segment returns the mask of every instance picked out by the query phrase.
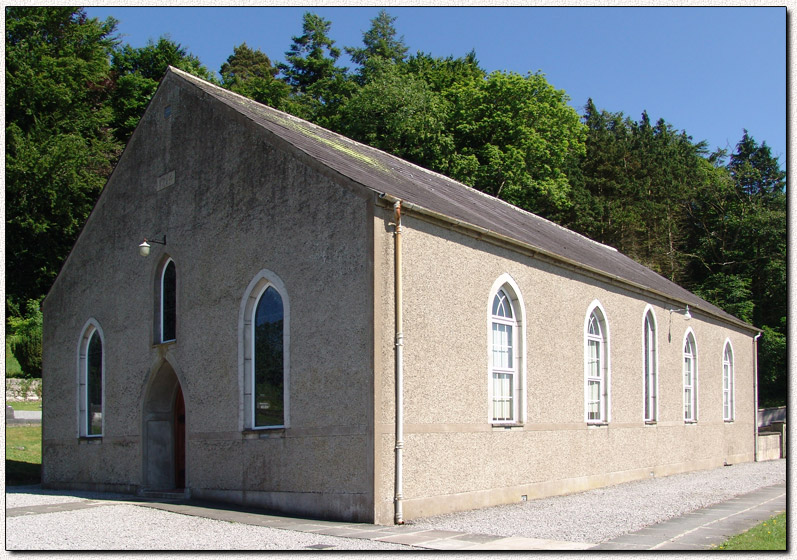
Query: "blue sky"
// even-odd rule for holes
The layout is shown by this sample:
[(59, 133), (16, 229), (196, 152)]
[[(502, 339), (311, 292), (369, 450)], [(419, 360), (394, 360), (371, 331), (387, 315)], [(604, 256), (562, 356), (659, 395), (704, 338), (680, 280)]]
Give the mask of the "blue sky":
[[(696, 140), (707, 140), (710, 150), (718, 147), (732, 150), (746, 128), (759, 143), (765, 141), (786, 169), (786, 101), (787, 95), (786, 8), (701, 8), (539, 7), (455, 8), (433, 7), (422, 8), (386, 7), (411, 53), (422, 51), (437, 56), (463, 56), (474, 49), (481, 66), (487, 71), (542, 72), (553, 86), (566, 91), (579, 114), (590, 96), (599, 108), (622, 113), (637, 120), (645, 109), (653, 121), (663, 118), (678, 130), (684, 130)], [(206, 67), (217, 72), (237, 44), (245, 43), (266, 53), (274, 63), (283, 61), (294, 36), (301, 34), (302, 13), (310, 10), (333, 22), (330, 34), (338, 46), (361, 46), (363, 32), (367, 30), (380, 7), (207, 7), (203, 8), (95, 7), (86, 10), (90, 17), (115, 17), (122, 41), (138, 48), (166, 34), (199, 58)], [(350, 65), (344, 54), (341, 64)]]

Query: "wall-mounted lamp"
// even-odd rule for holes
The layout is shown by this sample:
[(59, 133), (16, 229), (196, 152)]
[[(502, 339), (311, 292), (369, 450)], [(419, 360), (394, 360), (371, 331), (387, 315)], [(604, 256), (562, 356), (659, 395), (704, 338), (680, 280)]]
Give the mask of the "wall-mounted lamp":
[(670, 314), (670, 317), (673, 312), (679, 312), (683, 311), (684, 313), (684, 319), (686, 320), (690, 320), (692, 316), (691, 315), (689, 311), (689, 307), (688, 304), (685, 308), (679, 309), (671, 309), (669, 310)]
[[(143, 242), (139, 246), (139, 254), (143, 257), (147, 257), (150, 253), (150, 249), (151, 245), (148, 242), (146, 237)], [(166, 245), (166, 236), (164, 235), (162, 241), (156, 240), (149, 240), (153, 243), (164, 245)]]
[(668, 341), (671, 341), (671, 331), (672, 317), (672, 313), (677, 312), (684, 312), (684, 319), (688, 321), (692, 318), (689, 308), (688, 304), (685, 308), (677, 309), (669, 309), (669, 314), (668, 337)]

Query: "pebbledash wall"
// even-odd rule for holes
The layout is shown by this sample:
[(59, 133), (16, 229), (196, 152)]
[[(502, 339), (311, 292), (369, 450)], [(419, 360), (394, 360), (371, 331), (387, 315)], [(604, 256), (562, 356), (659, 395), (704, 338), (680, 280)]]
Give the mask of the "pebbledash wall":
[[(93, 488), (134, 492), (143, 488), (173, 487), (170, 407), (179, 381), (186, 407), (186, 485), (192, 495), (317, 515), (366, 521), (373, 519), (372, 380), (372, 197), (333, 182), (288, 148), (224, 105), (206, 102), (196, 88), (172, 77), (153, 99), (44, 304), (44, 396), (43, 481), (47, 487)], [(290, 323), (289, 426), (281, 430), (247, 430), (243, 395), (242, 312), (250, 284), (260, 276), (283, 283)], [(104, 353), (103, 436), (79, 437), (79, 343), (89, 321), (101, 329)], [(176, 341), (159, 345), (153, 335), (160, 266), (168, 256), (175, 262), (177, 278)], [(152, 244), (152, 254), (144, 259), (137, 252), (142, 238), (159, 239), (165, 233), (167, 245)]]
[[(668, 313), (674, 306), (660, 298), (526, 254), (521, 250), (478, 239), (459, 228), (422, 216), (403, 216), (404, 386), (403, 511), (406, 519), (579, 491), (616, 483), (754, 460), (753, 340), (749, 333), (696, 312), (688, 322), (681, 313)], [(497, 287), (509, 278), (519, 292), (525, 318), (525, 384), (521, 387), (525, 421), (509, 428), (490, 422), (488, 354), (490, 306)], [(377, 376), (376, 522), (390, 523), (393, 516), (394, 413), (393, 336), (393, 242), (379, 234), (376, 245), (377, 336), (382, 348)], [(609, 333), (609, 422), (595, 427), (585, 422), (585, 317), (596, 300), (604, 311)], [(659, 378), (659, 409), (656, 423), (645, 423), (643, 404), (643, 318), (649, 309), (655, 314)], [(684, 422), (683, 385), (683, 347), (687, 328), (694, 334), (698, 353), (697, 423)], [(723, 420), (722, 370), (725, 341), (730, 340), (734, 352), (736, 409), (732, 423)], [(376, 216), (375, 232), (381, 232), (392, 219), (391, 208)]]

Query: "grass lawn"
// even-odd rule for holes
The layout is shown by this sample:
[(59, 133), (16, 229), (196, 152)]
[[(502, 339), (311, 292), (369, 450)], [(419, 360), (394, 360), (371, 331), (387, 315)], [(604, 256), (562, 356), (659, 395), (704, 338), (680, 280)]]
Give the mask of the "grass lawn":
[(786, 512), (774, 517), (749, 530), (733, 537), (721, 545), (713, 549), (716, 550), (786, 550), (787, 531), (787, 527)]
[(6, 377), (10, 377), (15, 376), (21, 374), (21, 367), (19, 363), (11, 351), (10, 344), (6, 340)]
[(41, 399), (36, 401), (6, 401), (6, 405), (9, 405), (13, 407), (15, 411), (42, 411), (42, 403)]
[(12, 485), (35, 484), (41, 482), (41, 445), (42, 429), (40, 424), (33, 426), (7, 426), (5, 431), (6, 439), (6, 485)]

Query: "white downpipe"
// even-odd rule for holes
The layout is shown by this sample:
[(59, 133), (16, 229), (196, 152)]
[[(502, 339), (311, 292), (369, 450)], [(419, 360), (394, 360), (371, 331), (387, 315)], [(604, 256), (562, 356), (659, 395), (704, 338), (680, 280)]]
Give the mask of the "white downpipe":
[(395, 524), (404, 525), (403, 512), (403, 449), (404, 445), (403, 426), (403, 309), (402, 286), (402, 253), (401, 236), (402, 232), (401, 217), (401, 201), (397, 199), (394, 203), (395, 246), (394, 251), (394, 275), (395, 299), (394, 303), (395, 311), (395, 388), (396, 414), (395, 437)]
[(753, 338), (753, 345), (754, 373), (753, 379), (754, 387), (754, 440), (754, 462), (758, 462), (758, 418), (757, 414), (758, 410), (758, 386), (757, 382), (758, 372), (757, 342), (762, 333), (760, 332)]

